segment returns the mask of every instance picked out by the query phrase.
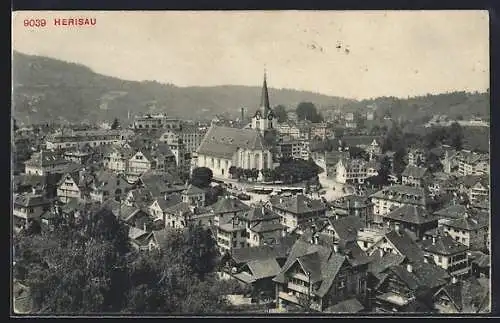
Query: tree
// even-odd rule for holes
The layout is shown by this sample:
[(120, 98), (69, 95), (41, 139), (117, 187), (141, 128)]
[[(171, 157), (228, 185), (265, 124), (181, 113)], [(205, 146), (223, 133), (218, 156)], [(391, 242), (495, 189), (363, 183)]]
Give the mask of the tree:
[(459, 123), (456, 122), (452, 123), (448, 130), (448, 139), (450, 146), (457, 150), (461, 150), (463, 147), (463, 143), (464, 135), (462, 126)]
[(282, 123), (287, 121), (288, 119), (287, 110), (286, 112), (286, 107), (282, 105), (277, 105), (279, 106), (275, 106), (273, 110), (275, 117), (276, 115), (277, 121), (278, 123)]
[(119, 129), (120, 127), (120, 123), (118, 119), (116, 117), (113, 121), (112, 126), (111, 124), (111, 129), (114, 130)]
[(399, 175), (403, 172), (406, 166), (405, 158), (406, 152), (404, 148), (399, 148), (401, 149), (396, 150), (394, 155), (393, 164), (393, 168), (395, 173)]
[(259, 170), (255, 168), (252, 168), (251, 171), (251, 177), (255, 182), (258, 179), (259, 175)]
[(233, 166), (230, 167), (228, 171), (231, 176), (231, 178), (236, 178), (237, 176), (236, 177), (237, 171), (237, 167), (233, 165)]
[(296, 112), (298, 120), (307, 120), (316, 123), (323, 121), (321, 114), (319, 114), (315, 106), (312, 102), (300, 102), (296, 108)]
[(213, 178), (213, 173), (211, 169), (206, 167), (198, 167), (193, 169), (191, 177), (191, 184), (200, 188), (205, 188), (209, 186)]
[(13, 130), (16, 131), (20, 128), (19, 127), (18, 128), (16, 119), (13, 119)]

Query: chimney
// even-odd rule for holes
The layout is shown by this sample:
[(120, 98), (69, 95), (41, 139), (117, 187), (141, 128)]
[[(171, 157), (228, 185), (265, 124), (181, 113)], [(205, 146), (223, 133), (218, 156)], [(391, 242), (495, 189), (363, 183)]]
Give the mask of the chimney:
[(432, 244), (435, 245), (436, 241), (436, 236), (432, 236)]
[(452, 284), (456, 284), (457, 283), (457, 279), (456, 276), (453, 276), (452, 279)]
[(396, 223), (395, 226), (395, 231), (399, 234), (401, 234), (401, 228), (399, 223)]
[(411, 273), (413, 269), (411, 264), (407, 264), (407, 271)]
[(424, 257), (424, 263), (429, 263), (429, 261), (427, 257)]
[(146, 231), (147, 231), (147, 226), (145, 222), (143, 225), (143, 230)]
[(338, 254), (337, 253), (339, 252), (338, 245), (334, 245), (333, 247), (334, 251), (334, 253)]
[(319, 243), (319, 237), (318, 235), (314, 235), (313, 238), (313, 243), (316, 245), (320, 244)]
[(241, 121), (244, 121), (244, 109), (242, 106), (241, 111)]

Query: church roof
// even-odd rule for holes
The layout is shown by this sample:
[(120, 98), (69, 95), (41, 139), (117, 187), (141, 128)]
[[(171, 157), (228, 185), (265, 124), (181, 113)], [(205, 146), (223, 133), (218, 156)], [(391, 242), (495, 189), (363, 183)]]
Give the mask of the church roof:
[(231, 159), (236, 152), (237, 152), (239, 148), (251, 150), (266, 150), (263, 139), (259, 132), (254, 129), (242, 129), (219, 126), (212, 126), (207, 132), (198, 149), (198, 154), (206, 155), (221, 158)]

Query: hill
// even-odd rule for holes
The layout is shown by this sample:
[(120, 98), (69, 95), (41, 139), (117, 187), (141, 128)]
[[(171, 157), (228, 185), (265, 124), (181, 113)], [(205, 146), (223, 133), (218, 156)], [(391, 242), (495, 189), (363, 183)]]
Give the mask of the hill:
[[(216, 114), (226, 113), (233, 117), (239, 116), (241, 107), (247, 108), (248, 113), (253, 113), (260, 101), (260, 86), (246, 86), (180, 87), (170, 84), (163, 84), (153, 81), (140, 82), (123, 80), (99, 74), (84, 66), (45, 57), (35, 56), (14, 52), (13, 59), (13, 75), (14, 87), (13, 104), (14, 108), (13, 116), (22, 121), (38, 122), (48, 122), (56, 117), (62, 120), (74, 121), (111, 119), (115, 117), (125, 119), (129, 110), (132, 115), (148, 112), (164, 112), (170, 115), (188, 119), (210, 119)], [(293, 109), (301, 101), (311, 101), (319, 107), (342, 106), (353, 101), (345, 99), (309, 92), (286, 89), (269, 88), (272, 106), (281, 104)]]

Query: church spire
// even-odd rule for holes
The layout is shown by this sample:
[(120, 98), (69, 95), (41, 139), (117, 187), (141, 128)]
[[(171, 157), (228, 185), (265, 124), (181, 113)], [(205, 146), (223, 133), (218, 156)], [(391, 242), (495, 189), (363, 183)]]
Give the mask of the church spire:
[(267, 85), (267, 74), (265, 68), (264, 70), (264, 78), (261, 96), (261, 99), (260, 108), (263, 109), (264, 115), (264, 117), (267, 117), (267, 114), (270, 108), (269, 101), (269, 97)]

